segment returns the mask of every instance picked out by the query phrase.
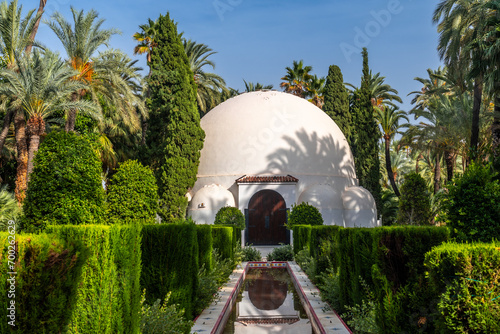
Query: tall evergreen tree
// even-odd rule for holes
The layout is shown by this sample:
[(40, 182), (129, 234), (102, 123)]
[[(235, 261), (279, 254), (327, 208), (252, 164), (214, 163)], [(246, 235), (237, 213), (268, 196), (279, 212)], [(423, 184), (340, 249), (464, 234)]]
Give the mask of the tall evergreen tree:
[(381, 190), (380, 180), (379, 155), (378, 141), (381, 136), (374, 115), (374, 111), (371, 99), (370, 84), (370, 73), (368, 63), (368, 53), (366, 48), (363, 48), (362, 54), (363, 58), (363, 74), (360, 89), (353, 93), (351, 105), (351, 111), (353, 119), (353, 130), (351, 142), (352, 144), (357, 177), (361, 186), (362, 186), (371, 192), (377, 205), (378, 212), (380, 212)]
[(196, 99), (196, 87), (193, 74), (190, 70), (188, 60), (180, 37), (177, 31), (176, 25), (167, 12), (166, 16), (160, 15), (156, 28), (155, 41), (158, 45), (152, 50), (151, 59), (151, 75), (149, 79), (150, 98), (149, 102), (150, 116), (147, 139), (148, 153), (146, 159), (155, 171), (158, 182), (160, 205), (159, 215), (167, 221), (180, 217), (184, 217), (187, 204), (186, 192), (195, 184), (200, 152), (203, 146), (204, 132), (201, 128)]
[(352, 119), (349, 107), (349, 95), (344, 85), (342, 72), (339, 67), (335, 65), (330, 65), (324, 90), (324, 103), (323, 108), (324, 112), (332, 118), (339, 127), (348, 141), (350, 143), (351, 133)]

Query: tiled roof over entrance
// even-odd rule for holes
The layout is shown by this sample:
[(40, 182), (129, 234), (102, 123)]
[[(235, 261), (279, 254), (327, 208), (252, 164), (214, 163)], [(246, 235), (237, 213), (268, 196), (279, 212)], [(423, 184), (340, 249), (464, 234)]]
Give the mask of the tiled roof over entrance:
[(278, 175), (266, 176), (250, 176), (244, 175), (236, 180), (236, 183), (296, 183), (300, 180), (290, 175), (282, 176)]

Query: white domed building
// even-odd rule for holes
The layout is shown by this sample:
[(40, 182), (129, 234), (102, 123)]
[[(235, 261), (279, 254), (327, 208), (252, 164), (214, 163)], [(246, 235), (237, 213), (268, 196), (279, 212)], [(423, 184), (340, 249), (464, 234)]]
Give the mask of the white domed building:
[(375, 227), (377, 214), (374, 199), (366, 189), (358, 186), (352, 153), (345, 137), (333, 120), (320, 109), (306, 100), (290, 94), (276, 91), (259, 91), (241, 94), (220, 104), (200, 120), (206, 136), (200, 159), (196, 184), (187, 196), (191, 198), (187, 212), (197, 223), (212, 224), (219, 209), (225, 206), (237, 206), (246, 216), (245, 242), (256, 245), (288, 243), (290, 238), (289, 232), (285, 227), (287, 212), (292, 205), (306, 202), (318, 208), (322, 214), (325, 225), (338, 225), (346, 227)]

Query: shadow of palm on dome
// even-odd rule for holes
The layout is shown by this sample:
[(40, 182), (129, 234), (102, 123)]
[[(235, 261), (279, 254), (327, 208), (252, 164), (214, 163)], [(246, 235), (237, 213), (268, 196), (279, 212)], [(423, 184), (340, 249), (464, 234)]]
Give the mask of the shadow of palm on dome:
[(305, 171), (311, 174), (325, 174), (329, 176), (339, 176), (355, 178), (355, 172), (352, 154), (349, 150), (331, 135), (321, 137), (315, 132), (309, 133), (303, 129), (296, 132), (294, 137), (286, 135), (281, 138), (288, 144), (288, 148), (281, 148), (272, 153), (267, 156), (268, 164), (266, 172), (271, 171), (274, 173), (289, 173), (293, 174), (294, 169)]

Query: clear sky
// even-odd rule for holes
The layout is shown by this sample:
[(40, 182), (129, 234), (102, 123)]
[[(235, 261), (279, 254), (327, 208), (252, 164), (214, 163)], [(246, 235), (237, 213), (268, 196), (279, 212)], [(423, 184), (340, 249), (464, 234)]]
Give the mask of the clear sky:
[[(138, 26), (147, 22), (148, 18), (155, 19), (161, 14), (170, 13), (185, 37), (206, 44), (216, 52), (211, 58), (216, 64), (215, 70), (205, 69), (223, 76), (229, 87), (244, 91), (243, 80), (271, 84), (279, 91), (280, 78), (285, 75), (285, 67), (292, 66), (292, 61), (303, 59), (305, 64), (313, 67), (313, 74), (326, 77), (329, 65), (336, 64), (342, 69), (344, 81), (360, 86), (362, 62), (360, 51), (363, 46), (368, 47), (370, 67), (374, 73), (379, 72), (393, 88), (397, 89), (404, 102), (400, 109), (409, 110), (411, 97), (407, 97), (408, 93), (421, 88), (413, 77), (426, 77), (426, 68), (434, 69), (441, 65), (436, 49), (438, 34), (431, 18), (437, 2), (429, 0), (320, 0), (310, 2), (294, 0), (143, 0), (139, 1), (95, 0), (80, 1), (68, 0), (47, 0), (45, 20), (55, 11), (59, 11), (71, 22), (70, 6), (83, 10), (95, 9), (105, 21), (104, 26), (118, 28), (123, 34), (112, 37), (111, 46), (122, 49), (133, 58), (140, 59), (139, 65), (146, 68), (145, 56), (133, 56), (133, 49), (136, 44), (131, 35), (140, 30)], [(59, 50), (64, 57), (61, 44), (47, 26), (42, 24), (37, 39), (52, 49)], [(39, 0), (19, 0), (24, 12), (38, 6)]]

